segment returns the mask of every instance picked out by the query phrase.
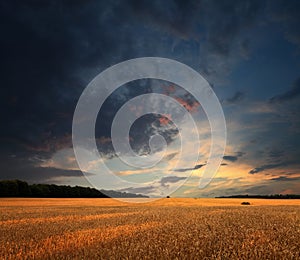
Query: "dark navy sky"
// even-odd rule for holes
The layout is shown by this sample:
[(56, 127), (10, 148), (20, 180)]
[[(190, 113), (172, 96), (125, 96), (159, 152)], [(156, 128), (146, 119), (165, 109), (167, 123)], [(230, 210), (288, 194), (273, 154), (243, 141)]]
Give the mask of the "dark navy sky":
[[(1, 88), (0, 171), (0, 179), (21, 179), (33, 182), (88, 185), (77, 166), (72, 149), (72, 117), (78, 98), (88, 83), (103, 70), (119, 62), (137, 57), (154, 56), (169, 58), (185, 63), (203, 75), (211, 84), (222, 105), (227, 123), (228, 141), (223, 165), (211, 185), (203, 190), (199, 190), (192, 184), (188, 184), (177, 191), (177, 196), (210, 196), (243, 193), (300, 193), (300, 26), (300, 1), (294, 1), (149, 1), (52, 1), (25, 0), (21, 1), (0, 1), (0, 26), (2, 34), (0, 40)], [(98, 122), (96, 132), (100, 151), (108, 160), (114, 156), (110, 140), (110, 123), (116, 110), (128, 100), (137, 95), (154, 92), (165, 93), (169, 85), (155, 80), (144, 80), (121, 88), (106, 102), (101, 112), (102, 120)], [(157, 128), (172, 124), (155, 115), (140, 119), (132, 129), (133, 147), (137, 151), (148, 152), (144, 144), (151, 131), (148, 127), (155, 123)], [(170, 145), (175, 140), (178, 133), (171, 126), (163, 132)], [(178, 90), (180, 102), (194, 106), (192, 99)], [(149, 186), (129, 191), (156, 193)], [(169, 181), (170, 186), (178, 179), (174, 175)]]

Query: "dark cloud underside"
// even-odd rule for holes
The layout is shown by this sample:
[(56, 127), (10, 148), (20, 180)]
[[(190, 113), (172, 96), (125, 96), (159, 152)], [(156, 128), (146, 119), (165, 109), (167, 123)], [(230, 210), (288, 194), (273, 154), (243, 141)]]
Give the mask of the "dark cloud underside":
[[(273, 186), (281, 184), (297, 184), (300, 180), (287, 175), (292, 168), (292, 176), (299, 169), (300, 89), (299, 59), (300, 45), (300, 2), (296, 0), (259, 1), (255, 0), (204, 1), (152, 0), (99, 1), (95, 0), (54, 1), (23, 0), (25, 1), (0, 1), (0, 54), (1, 84), (0, 107), (1, 124), (0, 133), (0, 179), (20, 178), (29, 181), (49, 182), (56, 179), (82, 178), (82, 173), (76, 170), (74, 158), (68, 152), (69, 158), (60, 157), (61, 168), (39, 166), (48, 163), (62, 151), (72, 151), (72, 121), (73, 113), (80, 95), (89, 82), (103, 70), (119, 62), (137, 57), (156, 56), (174, 59), (191, 67), (202, 74), (212, 85), (217, 96), (222, 103), (228, 127), (228, 151), (239, 151), (225, 154), (222, 169), (237, 168), (243, 164), (246, 179), (261, 176), (263, 181), (269, 171), (277, 172), (267, 185), (259, 183), (255, 186), (244, 188), (245, 191), (262, 193), (274, 191)], [(111, 124), (114, 116), (120, 107), (133, 97), (154, 92), (164, 94), (174, 98), (193, 115), (203, 113), (201, 106), (190, 93), (186, 93), (183, 89), (170, 83), (152, 79), (143, 79), (120, 87), (105, 102), (98, 115), (95, 132), (99, 153), (108, 160), (116, 156), (111, 141)], [(180, 130), (175, 127), (167, 116), (149, 115), (137, 119), (130, 130), (130, 144), (136, 153), (143, 155), (150, 153), (149, 137), (154, 134), (161, 134), (169, 145), (180, 137)], [(171, 185), (184, 179), (177, 176), (168, 176), (158, 185)], [(129, 188), (128, 192), (153, 193), (157, 187)], [(174, 170), (178, 173), (199, 169), (206, 164), (200, 164)], [(175, 158), (178, 151), (172, 151), (163, 159), (165, 163)], [(236, 192), (235, 187), (229, 187), (226, 192)], [(68, 159), (74, 164), (71, 169)]]

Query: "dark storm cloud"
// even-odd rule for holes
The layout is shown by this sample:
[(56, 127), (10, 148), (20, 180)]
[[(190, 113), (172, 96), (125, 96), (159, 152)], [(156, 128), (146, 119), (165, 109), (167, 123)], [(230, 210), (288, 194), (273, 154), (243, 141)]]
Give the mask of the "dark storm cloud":
[[(37, 1), (1, 2), (1, 29), (5, 37), (1, 37), (1, 68), (3, 73), (2, 84), (6, 87), (2, 96), (5, 108), (9, 108), (9, 113), (4, 112), (8, 109), (1, 109), (3, 118), (9, 123), (1, 131), (1, 135), (12, 136), (31, 145), (37, 145), (41, 140), (46, 142), (44, 135), (50, 131), (52, 137), (56, 137), (67, 132), (70, 133), (72, 116), (79, 95), (88, 82), (103, 69), (119, 61), (139, 56), (153, 56), (160, 55), (168, 57), (186, 57), (180, 53), (176, 53), (171, 47), (172, 43), (180, 35), (190, 39), (205, 39), (208, 52), (224, 55), (232, 48), (231, 44), (241, 29), (251, 23), (258, 8), (257, 4), (252, 1), (245, 3), (228, 2), (224, 4), (217, 2), (204, 3), (197, 1), (190, 1), (183, 3), (179, 1), (154, 2), (127, 1), (116, 3), (107, 3), (100, 1), (73, 1), (69, 2), (53, 1), (42, 4)], [(103, 120), (104, 124), (100, 130), (100, 136), (108, 136), (109, 127), (105, 124), (111, 120)], [(166, 43), (154, 39), (165, 35), (171, 36)], [(147, 26), (147, 33), (141, 33), (143, 23)], [(214, 23), (210, 16), (215, 13), (214, 17), (219, 17)], [(199, 25), (205, 26), (205, 33), (199, 29)], [(104, 116), (112, 106), (108, 104), (109, 109), (104, 110)]]
[[(0, 114), (4, 123), (0, 130), (0, 137), (11, 142), (5, 153), (17, 156), (6, 164), (3, 172), (8, 172), (12, 175), (16, 174), (19, 157), (23, 158), (28, 176), (39, 178), (38, 174), (31, 176), (28, 169), (36, 167), (34, 163), (28, 164), (25, 161), (38, 154), (43, 159), (48, 158), (58, 150), (71, 146), (71, 129), (73, 112), (77, 101), (84, 88), (98, 73), (112, 65), (130, 58), (146, 56), (160, 56), (177, 60), (191, 66), (205, 75), (211, 83), (226, 81), (228, 75), (240, 60), (248, 59), (253, 47), (254, 34), (248, 33), (265, 22), (262, 13), (266, 5), (260, 1), (180, 1), (172, 0), (136, 1), (78, 1), (25, 1), (1, 1), (0, 6), (0, 27), (2, 34), (0, 41), (1, 58), (0, 62), (2, 91), (0, 98)], [(118, 90), (108, 99), (99, 113), (101, 120), (97, 120), (96, 131), (97, 143), (101, 154), (110, 157), (115, 155), (109, 138), (112, 119), (119, 107), (132, 97), (152, 91), (152, 80), (145, 80), (142, 86), (125, 87)], [(169, 144), (178, 136), (178, 130), (171, 127), (166, 129), (157, 124), (159, 118), (149, 117), (136, 122), (131, 129), (132, 147), (138, 154), (147, 154), (149, 150), (148, 141), (151, 134), (162, 134)], [(294, 43), (298, 42), (299, 26), (298, 4), (291, 1), (287, 3), (278, 1), (278, 5), (273, 3), (269, 3), (273, 16), (272, 23), (282, 24), (287, 39)], [(272, 98), (270, 102), (274, 103), (287, 101), (299, 95), (299, 85), (291, 90)], [(233, 103), (244, 99), (244, 92), (238, 91), (226, 101)], [(191, 111), (197, 104), (185, 96), (180, 99)], [(230, 161), (236, 161), (240, 154), (224, 156)], [(14, 148), (15, 143), (19, 144), (18, 149)], [(181, 171), (192, 170), (196, 168), (178, 170)]]
[(282, 29), (285, 35), (286, 39), (300, 47), (300, 30), (299, 32), (300, 17), (299, 13), (300, 7), (300, 2), (296, 0), (287, 1), (281, 0), (277, 0), (279, 1), (268, 1), (268, 8), (270, 12), (270, 17), (271, 21), (278, 22), (282, 26), (281, 30)]
[[(12, 2), (2, 3), (1, 14), (1, 26), (5, 33), (5, 37), (1, 37), (1, 51), (3, 52), (1, 60), (1, 68), (3, 72), (2, 84), (6, 86), (4, 93), (5, 105), (9, 107), (9, 112), (1, 110), (8, 122), (5, 128), (1, 128), (1, 134), (18, 138), (33, 145), (40, 142), (46, 132), (51, 131), (52, 138), (70, 130), (72, 116), (76, 101), (82, 88), (82, 81), (75, 71), (81, 66), (88, 66), (79, 53), (85, 53), (80, 47), (82, 34), (85, 29), (75, 25), (76, 18), (82, 18), (82, 22), (86, 21), (86, 16), (79, 5), (66, 6), (57, 2), (42, 4), (37, 2), (19, 1), (17, 5)], [(100, 58), (100, 52), (96, 52), (89, 60)], [(94, 33), (86, 31), (86, 34), (96, 38)]]
[(175, 183), (180, 181), (183, 180), (187, 179), (186, 177), (172, 176), (166, 176), (168, 177), (164, 177), (160, 180), (160, 184), (163, 186), (165, 186), (169, 183)]
[[(41, 182), (45, 183), (53, 181), (58, 177), (74, 178), (83, 177), (83, 173), (79, 170), (68, 170), (60, 169), (49, 167), (36, 167), (35, 160), (39, 160), (39, 158), (34, 159), (30, 160), (28, 158), (16, 157), (12, 156), (6, 157), (2, 156), (2, 160), (0, 162), (0, 166), (2, 170), (0, 179), (20, 179), (31, 182)], [(89, 172), (84, 174), (90, 174)]]
[[(1, 57), (2, 85), (6, 86), (1, 94), (1, 115), (7, 123), (0, 131), (1, 137), (12, 138), (19, 142), (24, 144), (24, 148), (28, 149), (29, 153), (42, 151), (52, 153), (64, 145), (69, 148), (70, 143), (58, 142), (66, 134), (70, 135), (73, 112), (78, 98), (88, 82), (103, 69), (119, 61), (139, 56), (135, 50), (152, 47), (137, 47), (137, 35), (143, 40), (148, 41), (148, 34), (143, 35), (138, 32), (140, 21), (135, 18), (124, 14), (130, 11), (130, 2), (117, 4), (94, 1), (83, 2), (79, 1), (66, 2), (54, 1), (43, 3), (36, 1), (21, 1), (17, 2), (1, 2), (0, 26), (5, 37), (1, 37)], [(97, 128), (97, 137), (109, 137), (112, 117), (114, 113), (124, 101), (140, 94), (149, 92), (149, 88), (132, 88), (127, 91), (117, 90), (113, 98), (107, 101), (102, 110), (102, 119)], [(112, 154), (112, 147), (108, 145), (101, 147), (99, 152)], [(171, 141), (173, 132), (165, 133), (167, 141)], [(135, 145), (140, 140), (136, 139)]]
[(280, 103), (288, 101), (296, 98), (300, 96), (300, 78), (298, 78), (294, 83), (292, 87), (292, 88), (281, 94), (271, 97), (269, 101), (271, 102), (269, 103)]
[(256, 23), (257, 18), (261, 9), (261, 5), (260, 1), (210, 1), (205, 3), (205, 17), (204, 21), (206, 29), (204, 33), (206, 41), (201, 48), (201, 71), (210, 77), (213, 76), (212, 81), (216, 81), (217, 77), (230, 73), (234, 65), (241, 59), (247, 58), (250, 52), (250, 48), (251, 44), (247, 36), (247, 30)]
[(154, 26), (158, 30), (162, 30), (175, 35), (182, 38), (186, 39), (197, 35), (194, 35), (196, 29), (195, 18), (203, 15), (201, 9), (204, 4), (200, 1), (187, 1), (183, 2), (179, 1), (159, 1), (155, 0), (150, 2), (145, 0), (140, 1), (138, 0), (134, 0), (130, 2), (131, 9), (136, 16), (150, 26)]
[(179, 172), (183, 172), (190, 171), (202, 168), (202, 167), (206, 165), (204, 164), (198, 164), (200, 165), (196, 165), (192, 168), (189, 168), (175, 169), (171, 171)]
[(79, 2), (81, 1), (69, 2), (53, 1), (41, 4), (37, 2), (19, 1), (19, 3), (7, 2), (1, 4), (1, 28), (5, 37), (1, 37), (1, 68), (3, 73), (2, 84), (6, 87), (3, 94), (5, 105), (9, 107), (9, 113), (2, 113), (9, 123), (5, 129), (1, 129), (2, 134), (14, 136), (30, 143), (40, 140), (45, 132), (51, 130), (53, 136), (66, 132), (70, 132), (72, 116), (79, 95), (88, 82), (103, 69), (118, 61), (136, 56), (131, 48), (135, 32), (131, 27), (129, 17), (125, 16), (121, 6), (97, 1)]
[[(170, 44), (173, 57), (179, 55), (178, 57), (184, 62), (190, 63), (192, 61), (197, 68), (206, 75), (211, 76), (207, 79), (219, 80), (218, 77), (222, 77), (229, 72), (238, 60), (246, 58), (249, 54), (251, 44), (245, 32), (255, 24), (258, 16), (263, 6), (260, 1), (228, 1), (224, 2), (218, 1), (172, 1), (174, 0), (160, 1), (131, 1), (129, 11), (138, 19), (148, 27), (161, 34), (165, 34), (172, 37)], [(199, 49), (196, 56), (187, 55), (193, 45)], [(182, 39), (190, 41), (190, 42), (183, 43)], [(156, 43), (153, 43), (153, 48), (157, 48)], [(183, 52), (184, 48), (187, 51)]]
[(65, 148), (71, 148), (72, 146), (72, 135), (68, 134), (54, 138), (52, 138), (50, 133), (46, 134), (44, 134), (45, 138), (38, 143), (36, 144), (30, 144), (24, 143), (24, 146), (28, 151), (33, 152), (37, 152), (52, 153)]
[[(212, 22), (209, 33), (208, 37), (209, 49), (213, 52), (223, 56), (228, 56), (231, 51), (233, 41), (240, 31), (246, 27), (251, 24), (256, 17), (259, 6), (258, 2), (253, 1), (250, 5), (247, 5), (251, 2), (245, 3), (240, 3), (235, 9), (230, 1), (228, 2), (217, 2), (215, 8), (214, 12), (220, 15), (219, 19), (215, 19), (209, 20)], [(225, 19), (226, 19), (224, 23), (221, 23), (220, 19)], [(243, 49), (247, 47), (244, 41)]]

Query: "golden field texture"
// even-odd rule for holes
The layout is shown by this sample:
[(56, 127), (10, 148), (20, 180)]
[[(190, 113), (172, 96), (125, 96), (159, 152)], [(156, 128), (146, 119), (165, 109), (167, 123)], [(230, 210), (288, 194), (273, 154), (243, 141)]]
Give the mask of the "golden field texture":
[(126, 203), (111, 199), (0, 199), (0, 259), (300, 259), (300, 200), (274, 200), (248, 199), (250, 206), (243, 206), (239, 204), (246, 199), (174, 199), (170, 198), (147, 203)]

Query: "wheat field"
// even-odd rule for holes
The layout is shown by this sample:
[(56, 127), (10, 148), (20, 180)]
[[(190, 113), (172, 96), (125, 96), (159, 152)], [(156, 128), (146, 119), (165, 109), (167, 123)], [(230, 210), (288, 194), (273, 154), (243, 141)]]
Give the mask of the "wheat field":
[(0, 199), (0, 259), (7, 259), (300, 259), (300, 200), (274, 200), (248, 199), (250, 206), (242, 206), (241, 202), (246, 199), (175, 199), (171, 198), (145, 203), (140, 199), (139, 203), (126, 203), (111, 199)]

